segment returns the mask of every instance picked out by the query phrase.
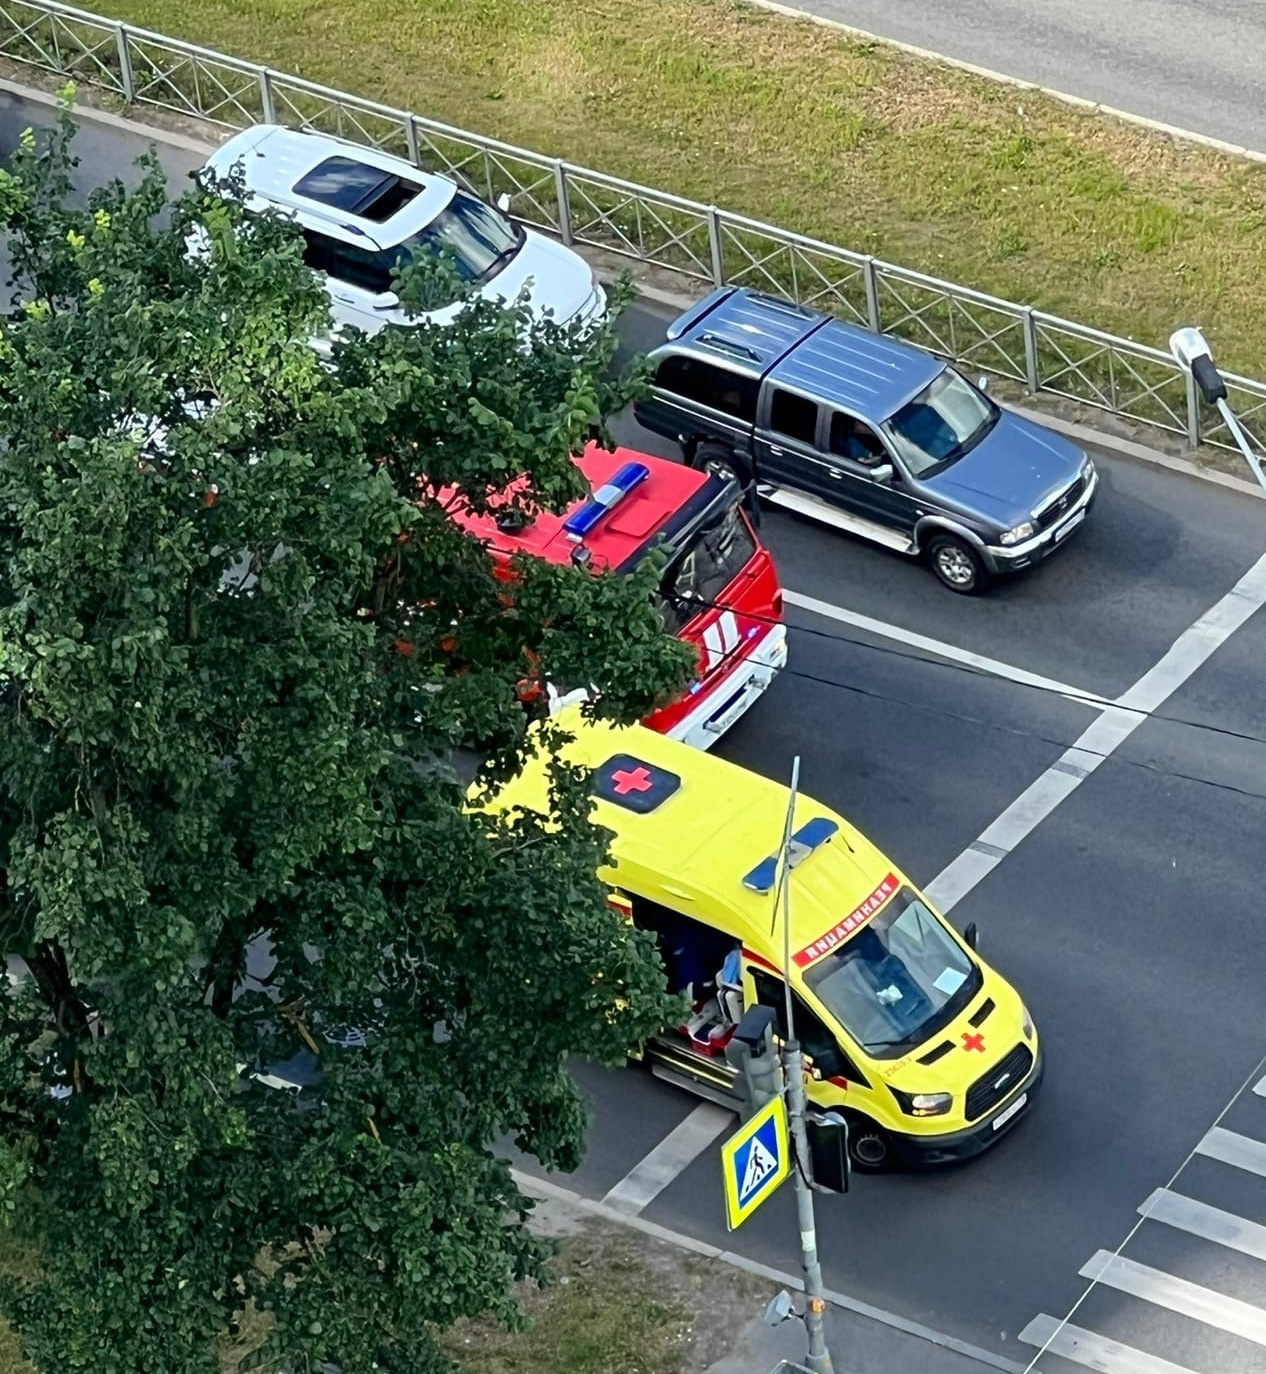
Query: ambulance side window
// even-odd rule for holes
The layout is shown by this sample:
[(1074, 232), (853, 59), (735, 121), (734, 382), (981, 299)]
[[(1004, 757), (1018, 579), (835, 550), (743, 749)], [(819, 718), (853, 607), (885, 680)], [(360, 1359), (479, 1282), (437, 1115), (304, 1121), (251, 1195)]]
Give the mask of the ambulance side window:
[[(815, 1061), (816, 1067), (833, 1070), (829, 1076), (840, 1076), (859, 1086), (869, 1086), (865, 1078), (844, 1052), (837, 1039), (793, 990), (792, 996), (797, 1035), (805, 1054)], [(775, 1009), (779, 1036), (786, 1037), (785, 987), (781, 978), (752, 967), (751, 971), (759, 1004)]]

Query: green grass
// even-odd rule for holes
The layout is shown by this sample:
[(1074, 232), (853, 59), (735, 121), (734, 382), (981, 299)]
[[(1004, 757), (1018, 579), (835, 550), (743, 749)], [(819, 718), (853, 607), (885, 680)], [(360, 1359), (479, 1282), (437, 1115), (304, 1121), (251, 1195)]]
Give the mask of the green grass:
[[(0, 1274), (10, 1277), (27, 1277), (34, 1273), (38, 1260), (36, 1247), (6, 1231), (0, 1229)], [(0, 1374), (35, 1374), (33, 1367), (20, 1356), (17, 1338), (7, 1323), (0, 1319)]]
[(112, 15), (393, 105), (786, 227), (1161, 347), (1175, 324), (1196, 321), (1208, 331), (1225, 366), (1254, 375), (1265, 370), (1266, 316), (1257, 303), (1266, 262), (1266, 168), (1223, 157), (826, 30), (723, 0), (201, 0), (110, 0)]

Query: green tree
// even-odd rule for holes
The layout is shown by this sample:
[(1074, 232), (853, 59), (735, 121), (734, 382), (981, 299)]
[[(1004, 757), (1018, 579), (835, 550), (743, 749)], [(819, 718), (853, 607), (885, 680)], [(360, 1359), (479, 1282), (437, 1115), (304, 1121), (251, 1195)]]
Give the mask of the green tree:
[[(489, 773), (512, 766), (529, 718), (514, 688), (531, 671), (600, 688), (599, 712), (628, 721), (683, 684), (689, 667), (652, 608), (653, 567), (625, 579), (525, 564), (510, 597), (481, 549), (446, 518), (443, 487), (458, 483), (476, 504), (521, 472), (528, 498), (556, 508), (578, 492), (572, 453), (638, 382), (635, 373), (612, 380), (613, 329), (585, 338), (511, 308), (473, 303), (452, 326), (399, 329), (338, 345), (330, 368), (306, 344), (329, 320), (293, 226), (195, 187), (171, 204), (156, 160), (143, 160), (139, 187), (102, 186), (82, 205), (71, 196), (72, 130), (66, 117), (48, 143), (25, 137), (0, 185), (21, 303), (0, 333), (0, 949), (31, 976), (0, 986), (0, 1203), (10, 1221), (43, 1241), (39, 1279), (3, 1285), (0, 1304), (40, 1369), (177, 1374), (217, 1369), (216, 1344), (263, 1310), (268, 1367), (420, 1372), (441, 1363), (431, 1333), (464, 1313), (513, 1314), (510, 1285), (541, 1270), (544, 1252), (523, 1225), (528, 1207), (494, 1148), (505, 1137), (554, 1167), (578, 1161), (585, 1113), (564, 1061), (578, 1051), (612, 1063), (663, 1022), (670, 1008), (651, 946), (610, 912), (595, 874), (605, 837), (589, 824), (586, 779), (559, 768), (553, 820), (472, 818), (451, 764), (455, 748), (477, 747)], [(316, 1071), (298, 1094), (240, 1072), (294, 1063), (300, 1053)], [(406, 271), (401, 290), (423, 294), (442, 267)], [(204, 252), (189, 255), (185, 235), (204, 224)]]

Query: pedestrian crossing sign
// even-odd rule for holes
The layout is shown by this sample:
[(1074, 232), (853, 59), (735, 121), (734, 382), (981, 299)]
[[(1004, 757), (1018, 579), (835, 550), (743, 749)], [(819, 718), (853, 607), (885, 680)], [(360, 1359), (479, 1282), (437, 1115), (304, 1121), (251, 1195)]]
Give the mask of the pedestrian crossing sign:
[(728, 1230), (735, 1230), (776, 1190), (789, 1174), (790, 1158), (785, 1103), (780, 1096), (770, 1101), (721, 1146)]

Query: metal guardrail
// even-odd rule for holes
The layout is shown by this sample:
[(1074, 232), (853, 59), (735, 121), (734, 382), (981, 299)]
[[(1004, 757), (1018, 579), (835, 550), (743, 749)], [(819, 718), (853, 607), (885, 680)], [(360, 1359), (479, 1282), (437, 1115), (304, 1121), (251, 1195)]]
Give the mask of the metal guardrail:
[[(1012, 380), (1032, 395), (1048, 393), (1183, 436), (1190, 450), (1202, 443), (1234, 448), (1221, 419), (1202, 410), (1193, 384), (1166, 352), (764, 223), (493, 140), (251, 63), (48, 0), (0, 0), (0, 56), (104, 88), (128, 105), (145, 103), (234, 129), (264, 121), (313, 127), (406, 157), (418, 165), (446, 172), (487, 198), (510, 192), (514, 214), (570, 243), (600, 249), (677, 275), (685, 283), (746, 285), (779, 293), (878, 330), (897, 335), (962, 364)], [(1226, 374), (1234, 410), (1250, 425), (1266, 407), (1266, 383)]]

